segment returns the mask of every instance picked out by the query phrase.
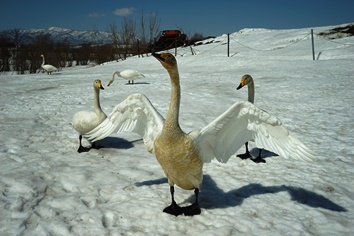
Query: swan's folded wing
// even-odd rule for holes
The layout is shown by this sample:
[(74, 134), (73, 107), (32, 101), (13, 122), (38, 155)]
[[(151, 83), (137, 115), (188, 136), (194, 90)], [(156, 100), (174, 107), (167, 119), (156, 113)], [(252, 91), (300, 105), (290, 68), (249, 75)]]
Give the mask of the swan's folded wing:
[(99, 125), (94, 129), (83, 135), (86, 138), (91, 141), (96, 141), (104, 138), (114, 133), (129, 131), (134, 132), (142, 136), (148, 151), (153, 152), (153, 143), (158, 134), (161, 132), (164, 123), (164, 119), (154, 107), (146, 96), (140, 93), (136, 93), (129, 96), (115, 107), (109, 116)]
[(140, 78), (145, 77), (143, 74), (135, 70), (127, 69), (121, 72), (121, 76), (126, 79), (136, 79)]
[(236, 103), (213, 121), (201, 130), (199, 135), (196, 135), (196, 141), (204, 162), (209, 162), (214, 158), (221, 162), (227, 162), (232, 155), (248, 141), (254, 140), (257, 146), (274, 152), (286, 158), (290, 157), (297, 159), (309, 160), (314, 159), (315, 153), (308, 148), (285, 128), (279, 119), (258, 108), (250, 102), (243, 101)]

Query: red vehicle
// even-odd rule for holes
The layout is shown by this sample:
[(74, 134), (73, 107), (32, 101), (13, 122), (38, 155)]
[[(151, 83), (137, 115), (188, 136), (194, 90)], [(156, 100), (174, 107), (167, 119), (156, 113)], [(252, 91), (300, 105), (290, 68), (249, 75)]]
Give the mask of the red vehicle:
[(186, 34), (182, 34), (180, 30), (164, 30), (160, 32), (158, 38), (155, 42), (154, 47), (155, 50), (164, 50), (176, 47), (183, 46), (187, 38), (187, 36)]

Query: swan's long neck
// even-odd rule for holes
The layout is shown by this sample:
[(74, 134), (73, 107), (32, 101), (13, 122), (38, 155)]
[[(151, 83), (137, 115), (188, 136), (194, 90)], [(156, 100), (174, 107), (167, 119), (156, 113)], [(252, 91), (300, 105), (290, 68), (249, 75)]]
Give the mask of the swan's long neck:
[(171, 97), (169, 109), (166, 117), (165, 124), (165, 128), (168, 129), (173, 129), (174, 131), (178, 130), (182, 131), (181, 130), (179, 123), (179, 113), (181, 96), (181, 92), (179, 78), (178, 70), (176, 67), (176, 69), (168, 71), (171, 81)]
[(44, 56), (42, 56), (43, 60), (42, 61), (42, 66), (46, 65), (45, 64), (45, 60)]
[(116, 73), (119, 77), (120, 72), (119, 71), (115, 71), (112, 76), (112, 79), (109, 81), (108, 86), (109, 86), (113, 83)]
[(99, 92), (100, 94), (100, 89), (95, 87), (94, 92), (94, 109), (96, 114), (99, 114), (103, 112), (100, 105), (100, 99)]
[(254, 98), (255, 92), (254, 83), (252, 80), (252, 82), (248, 84), (248, 101), (252, 103), (254, 103)]

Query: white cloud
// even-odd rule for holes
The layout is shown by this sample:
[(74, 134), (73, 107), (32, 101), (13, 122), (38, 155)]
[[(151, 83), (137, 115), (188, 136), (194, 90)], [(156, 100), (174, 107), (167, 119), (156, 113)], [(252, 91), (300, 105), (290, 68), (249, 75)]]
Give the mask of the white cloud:
[(118, 8), (120, 9), (116, 9), (113, 13), (115, 14), (113, 15), (122, 16), (127, 16), (132, 14), (136, 9), (134, 8)]

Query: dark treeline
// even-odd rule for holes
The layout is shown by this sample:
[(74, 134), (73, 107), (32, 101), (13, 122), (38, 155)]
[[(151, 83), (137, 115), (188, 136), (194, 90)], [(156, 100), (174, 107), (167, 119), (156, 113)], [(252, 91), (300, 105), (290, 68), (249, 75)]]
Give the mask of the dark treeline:
[[(92, 42), (79, 45), (71, 45), (67, 39), (60, 41), (54, 41), (49, 34), (38, 35), (29, 42), (24, 43), (24, 37), (19, 29), (15, 29), (11, 35), (0, 34), (0, 73), (12, 71), (18, 74), (31, 73), (37, 73), (41, 72), (42, 59), (40, 55), (44, 54), (46, 64), (50, 64), (60, 69), (64, 67), (70, 67), (76, 65), (101, 64), (102, 63), (115, 60), (124, 60), (130, 56), (139, 55), (143, 56), (154, 50), (154, 43), (159, 32), (160, 21), (156, 15), (145, 18), (143, 12), (141, 19), (138, 25), (135, 21), (128, 19), (124, 19), (119, 29), (115, 24), (109, 25), (110, 39), (111, 43), (105, 43), (100, 42), (95, 35), (98, 31), (92, 31)], [(195, 33), (186, 43), (186, 45), (202, 38), (201, 34)], [(174, 44), (169, 45), (165, 49), (171, 48)]]
[(21, 43), (21, 36), (15, 31), (12, 39), (4, 35), (0, 35), (0, 72), (4, 72), (13, 71), (19, 74), (30, 73), (39, 73), (41, 70), (42, 61), (41, 54), (45, 55), (45, 59), (46, 64), (50, 64), (58, 68), (69, 67), (76, 65), (87, 65), (90, 63), (98, 64), (109, 61), (123, 59), (129, 56), (137, 54), (138, 50), (133, 44), (126, 48), (111, 44), (105, 44), (87, 43), (79, 45), (72, 45), (66, 40), (55, 42), (51, 39), (50, 35), (41, 35), (37, 36), (29, 43)]

